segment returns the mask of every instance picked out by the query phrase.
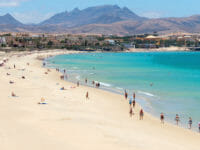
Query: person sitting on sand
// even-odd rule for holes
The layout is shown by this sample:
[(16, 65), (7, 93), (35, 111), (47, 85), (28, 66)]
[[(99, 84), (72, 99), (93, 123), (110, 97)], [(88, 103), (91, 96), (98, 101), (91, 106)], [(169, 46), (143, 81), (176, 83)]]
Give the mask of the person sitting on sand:
[(65, 90), (64, 86), (63, 88), (62, 86), (60, 90)]
[(165, 124), (164, 123), (164, 114), (162, 112), (160, 116), (161, 123)]
[(45, 98), (42, 97), (40, 102), (37, 104), (48, 104), (45, 102)]
[(89, 92), (87, 92), (86, 95), (86, 99), (89, 99)]
[(22, 76), (22, 79), (25, 79), (25, 76)]
[(13, 91), (11, 94), (12, 97), (16, 97), (16, 95)]
[(5, 75), (10, 76), (10, 74), (8, 73)]
[(10, 84), (14, 84), (14, 82), (13, 81), (9, 81)]
[(180, 120), (179, 115), (177, 113), (175, 119), (177, 126)]
[(140, 111), (140, 120), (143, 120), (144, 113), (142, 108)]
[(189, 122), (188, 120), (189, 128), (190, 130), (192, 127), (192, 119), (193, 118), (189, 117)]

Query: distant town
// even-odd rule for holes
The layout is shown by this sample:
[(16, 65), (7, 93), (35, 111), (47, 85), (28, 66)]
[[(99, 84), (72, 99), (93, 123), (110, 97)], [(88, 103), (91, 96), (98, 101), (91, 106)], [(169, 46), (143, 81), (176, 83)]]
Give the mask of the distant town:
[(19, 51), (32, 50), (55, 49), (81, 50), (86, 51), (97, 51), (95, 50), (104, 51), (123, 51), (131, 49), (150, 49), (148, 50), (154, 49), (172, 47), (183, 47), (187, 48), (191, 50), (200, 50), (200, 34), (179, 33), (175, 33), (164, 35), (159, 35), (155, 32), (151, 34), (144, 34), (129, 36), (104, 35), (96, 34), (97, 35), (87, 34), (46, 34), (38, 33), (40, 34), (34, 33), (7, 33), (3, 32), (5, 33), (0, 33), (0, 51), (12, 51), (14, 50)]

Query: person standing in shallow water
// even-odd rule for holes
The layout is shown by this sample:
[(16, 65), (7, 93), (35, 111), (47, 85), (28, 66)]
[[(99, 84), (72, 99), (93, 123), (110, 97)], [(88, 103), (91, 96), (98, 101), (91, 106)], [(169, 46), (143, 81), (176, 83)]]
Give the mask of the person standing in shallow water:
[(161, 123), (165, 124), (164, 123), (164, 114), (162, 112), (160, 116)]
[(189, 117), (189, 122), (188, 120), (189, 128), (190, 130), (192, 127), (192, 119), (193, 118)]
[(134, 101), (136, 96), (134, 91), (133, 95), (133, 99)]
[(179, 123), (180, 119), (178, 114), (177, 113), (175, 119), (177, 126)]

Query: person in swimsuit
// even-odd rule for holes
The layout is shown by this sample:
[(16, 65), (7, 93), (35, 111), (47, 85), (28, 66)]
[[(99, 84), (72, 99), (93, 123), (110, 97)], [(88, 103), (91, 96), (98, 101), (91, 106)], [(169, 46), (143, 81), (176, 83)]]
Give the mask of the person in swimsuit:
[(77, 87), (79, 87), (79, 80), (77, 83)]
[(180, 120), (180, 118), (178, 114), (177, 113), (175, 119), (177, 126)]
[(199, 129), (199, 134), (200, 132), (200, 122), (198, 123)]
[(136, 96), (135, 93), (133, 93), (133, 99), (134, 101)]
[(129, 104), (131, 108), (132, 101), (131, 97), (129, 100)]
[(164, 114), (162, 112), (160, 116), (161, 123), (165, 124), (164, 123)]
[(144, 113), (142, 108), (140, 111), (140, 120), (143, 120)]
[(124, 94), (125, 98), (126, 100), (128, 98), (128, 94), (125, 89), (125, 96)]
[(131, 118), (133, 114), (133, 112), (132, 107), (130, 107), (130, 111), (129, 112)]
[(132, 101), (133, 107), (134, 109), (135, 107), (136, 101), (134, 100)]
[(87, 91), (86, 95), (86, 99), (89, 99), (89, 93)]
[(192, 127), (192, 119), (193, 118), (189, 117), (189, 122), (188, 120), (189, 128), (190, 130)]

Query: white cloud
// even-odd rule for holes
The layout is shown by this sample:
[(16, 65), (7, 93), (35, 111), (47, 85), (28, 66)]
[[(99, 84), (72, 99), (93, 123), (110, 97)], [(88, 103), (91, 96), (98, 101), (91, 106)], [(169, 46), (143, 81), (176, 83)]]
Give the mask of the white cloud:
[(19, 6), (21, 2), (28, 1), (26, 0), (0, 0), (0, 7), (14, 7)]
[(35, 12), (18, 13), (19, 12), (12, 13), (12, 14), (15, 18), (23, 23), (27, 24), (32, 23), (40, 23), (40, 22), (45, 20), (49, 18), (55, 14), (56, 13), (50, 13), (42, 14), (38, 12), (34, 11)]
[(164, 17), (164, 16), (163, 12), (149, 11), (148, 12), (144, 12), (139, 15), (141, 16), (149, 18), (159, 18)]

